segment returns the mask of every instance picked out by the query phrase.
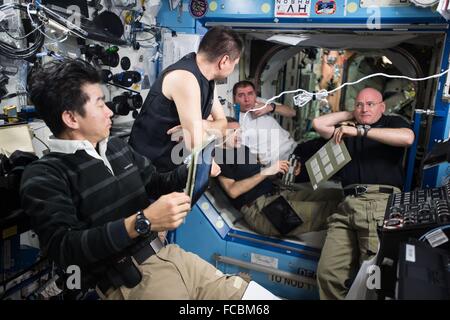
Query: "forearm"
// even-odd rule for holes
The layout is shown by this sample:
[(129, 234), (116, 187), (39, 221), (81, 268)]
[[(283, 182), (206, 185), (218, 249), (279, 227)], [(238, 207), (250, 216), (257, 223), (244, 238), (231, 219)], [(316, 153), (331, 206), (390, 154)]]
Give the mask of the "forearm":
[(213, 103), (210, 114), (206, 120), (203, 120), (203, 128), (205, 132), (209, 135), (213, 135), (219, 137), (226, 135), (227, 120), (222, 106), (218, 99), (216, 90), (215, 88)]
[(381, 143), (397, 147), (407, 147), (411, 145), (414, 141), (414, 134), (411, 129), (403, 128), (371, 128), (367, 134), (367, 138), (377, 141)]
[(131, 155), (134, 161), (134, 165), (136, 165), (139, 171), (140, 176), (148, 194), (154, 198), (159, 198), (159, 196), (184, 189), (187, 179), (188, 170), (186, 165), (180, 165), (170, 172), (164, 173), (160, 173), (152, 163), (145, 157), (136, 152), (134, 149), (130, 148)]
[(284, 117), (292, 118), (293, 117), (296, 115), (296, 110), (288, 106), (284, 105), (280, 104), (282, 105), (275, 105), (275, 113), (279, 114)]
[(349, 120), (353, 118), (353, 113), (346, 111), (337, 112), (324, 115), (314, 119), (312, 123), (313, 127), (320, 136), (326, 139), (330, 139), (333, 134), (335, 127), (335, 125), (341, 122)]
[(226, 118), (221, 118), (223, 119), (209, 120), (203, 120), (203, 128), (205, 132), (211, 135), (212, 134), (216, 136), (224, 135), (226, 130), (227, 122)]
[(72, 188), (65, 174), (60, 170), (46, 164), (38, 163), (29, 166), (23, 175), (20, 192), (22, 208), (30, 218), (31, 227), (38, 234), (41, 251), (59, 265), (65, 267), (72, 265), (82, 266), (98, 262), (121, 252), (133, 242), (129, 236), (124, 223), (124, 218), (134, 213), (126, 212), (114, 214), (114, 220), (102, 218), (104, 214), (108, 214), (107, 203), (101, 212), (95, 211), (89, 213), (89, 217), (99, 217), (99, 219), (81, 218), (78, 206), (75, 202)]
[(245, 193), (248, 192), (260, 183), (265, 180), (268, 176), (263, 174), (263, 172), (261, 172), (249, 178), (238, 181), (235, 181), (230, 190), (229, 195), (232, 198), (236, 198)]
[(70, 265), (76, 265), (83, 266), (98, 262), (121, 252), (133, 242), (127, 230), (123, 218), (93, 227), (88, 227), (86, 223), (78, 220), (75, 212), (75, 208), (60, 204), (53, 201), (47, 201), (43, 199), (34, 199), (39, 201), (42, 205), (42, 209), (35, 209), (33, 205), (25, 205), (24, 210), (30, 215), (33, 229), (38, 235), (42, 251), (52, 260), (62, 267), (66, 267)]
[(149, 166), (149, 171), (146, 175), (146, 180), (144, 180), (147, 192), (150, 196), (154, 198), (158, 198), (162, 195), (170, 193), (176, 191), (182, 191), (186, 186), (188, 170), (186, 165), (184, 164), (169, 172), (165, 173), (159, 173), (153, 165)]
[(47, 230), (46, 232), (53, 231), (53, 235), (48, 246), (50, 250), (49, 255), (55, 258), (55, 261), (58, 261), (60, 265), (66, 266), (75, 264), (80, 266), (92, 264), (122, 253), (125, 249), (133, 243), (132, 239), (138, 237), (127, 230), (125, 219), (119, 219), (100, 226), (78, 231), (67, 231), (66, 226), (58, 226), (60, 228)]
[(185, 144), (188, 150), (190, 151), (196, 148), (201, 147), (204, 142), (209, 136), (213, 135), (217, 137), (224, 136), (226, 129), (227, 121), (224, 117), (223, 119), (211, 120), (204, 120), (190, 124), (186, 125), (186, 130), (183, 131)]
[(128, 235), (131, 239), (134, 239), (138, 237), (139, 235), (136, 230), (135, 227), (136, 223), (137, 213), (130, 215), (128, 218), (124, 219), (124, 225)]

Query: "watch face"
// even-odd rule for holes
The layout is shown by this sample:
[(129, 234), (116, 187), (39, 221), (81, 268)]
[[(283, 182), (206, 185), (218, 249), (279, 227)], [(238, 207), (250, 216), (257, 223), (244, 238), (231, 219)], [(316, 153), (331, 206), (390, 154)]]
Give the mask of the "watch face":
[(136, 231), (140, 234), (147, 234), (150, 230), (149, 228), (150, 224), (148, 220), (144, 218), (142, 219), (138, 219), (136, 222)]

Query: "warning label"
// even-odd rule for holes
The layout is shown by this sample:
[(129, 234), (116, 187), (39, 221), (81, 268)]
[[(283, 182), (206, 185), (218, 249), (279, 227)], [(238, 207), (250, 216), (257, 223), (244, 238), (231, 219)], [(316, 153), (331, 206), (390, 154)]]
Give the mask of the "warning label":
[(299, 268), (296, 273), (304, 277), (311, 278), (311, 281), (307, 281), (310, 283), (306, 283), (299, 280), (297, 280), (286, 278), (276, 275), (269, 275), (269, 280), (273, 282), (287, 286), (293, 287), (297, 289), (315, 290), (317, 288), (316, 285), (316, 273), (313, 271), (301, 268)]

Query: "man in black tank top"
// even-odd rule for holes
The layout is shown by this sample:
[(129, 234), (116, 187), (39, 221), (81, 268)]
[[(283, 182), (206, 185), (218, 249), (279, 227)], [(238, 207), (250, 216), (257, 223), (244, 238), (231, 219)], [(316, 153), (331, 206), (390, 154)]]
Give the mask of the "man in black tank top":
[(187, 155), (176, 139), (172, 139), (172, 136), (183, 134), (183, 141), (188, 150), (201, 145), (206, 133), (223, 133), (227, 122), (215, 90), (215, 80), (226, 79), (233, 71), (235, 66), (238, 62), (243, 48), (242, 42), (238, 35), (231, 30), (220, 27), (213, 27), (204, 36), (199, 46), (198, 53), (190, 53), (174, 64), (165, 69), (155, 81), (133, 126), (129, 142), (136, 151), (148, 157), (159, 170), (164, 172), (169, 171), (180, 165)]
[(345, 197), (336, 213), (330, 216), (327, 235), (318, 266), (317, 275), (320, 299), (344, 299), (357, 272), (361, 263), (365, 260), (372, 258), (378, 249), (377, 223), (383, 219), (389, 195), (394, 192), (399, 192), (403, 184), (403, 173), (402, 164), (404, 148), (410, 146), (414, 140), (414, 134), (405, 120), (398, 116), (384, 115), (385, 107), (381, 93), (372, 88), (365, 88), (358, 93), (355, 102), (355, 108), (353, 112), (344, 111), (324, 115), (313, 120), (313, 127), (325, 139), (333, 139), (338, 143), (344, 141), (352, 159), (341, 171), (342, 184), (344, 188)]

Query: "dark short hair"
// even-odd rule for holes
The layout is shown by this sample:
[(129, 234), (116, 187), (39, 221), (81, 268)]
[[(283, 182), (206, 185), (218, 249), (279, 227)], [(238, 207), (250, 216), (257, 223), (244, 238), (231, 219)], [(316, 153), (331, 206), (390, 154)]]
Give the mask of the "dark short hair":
[(210, 29), (203, 37), (200, 43), (199, 47), (198, 52), (204, 54), (208, 61), (213, 62), (225, 55), (229, 55), (232, 60), (236, 60), (241, 55), (243, 48), (243, 43), (241, 39), (238, 34), (234, 31), (228, 28), (221, 26), (217, 26)]
[(255, 92), (256, 94), (256, 89), (254, 84), (250, 81), (246, 80), (242, 80), (234, 84), (232, 92), (233, 92), (233, 98), (234, 98), (236, 94), (238, 89), (241, 88), (249, 86), (251, 86)]
[(101, 83), (101, 77), (97, 69), (85, 61), (78, 59), (67, 59), (60, 61), (53, 61), (46, 64), (32, 73), (28, 82), (30, 98), (40, 116), (55, 136), (59, 136), (66, 128), (62, 118), (63, 111), (73, 111), (84, 117), (85, 111), (84, 106), (89, 98), (86, 93), (82, 90), (82, 85)]
[(227, 116), (226, 118), (228, 123), (239, 123), (237, 119), (233, 117)]

